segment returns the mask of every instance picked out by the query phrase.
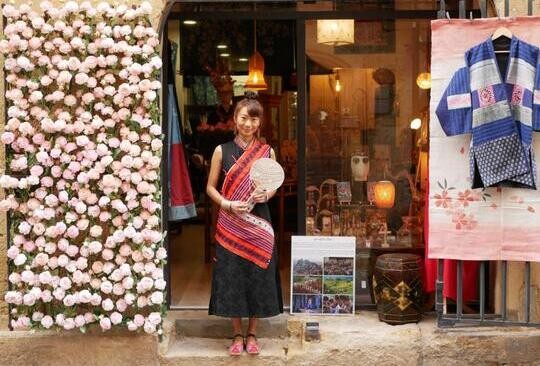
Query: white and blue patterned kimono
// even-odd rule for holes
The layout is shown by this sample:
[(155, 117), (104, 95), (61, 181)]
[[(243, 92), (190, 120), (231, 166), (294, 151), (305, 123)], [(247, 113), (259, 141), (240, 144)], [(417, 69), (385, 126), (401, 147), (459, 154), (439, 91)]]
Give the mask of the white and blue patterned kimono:
[(473, 188), (496, 186), (500, 185), (536, 189), (536, 168), (532, 146), (532, 130), (540, 131), (540, 73), (538, 69), (539, 48), (513, 37), (511, 41), (506, 71), (503, 78), (498, 65), (491, 38), (467, 51), (465, 55), (466, 66), (456, 71), (439, 103), (436, 112), (444, 132), (449, 136), (472, 133), (470, 152), (470, 171)]

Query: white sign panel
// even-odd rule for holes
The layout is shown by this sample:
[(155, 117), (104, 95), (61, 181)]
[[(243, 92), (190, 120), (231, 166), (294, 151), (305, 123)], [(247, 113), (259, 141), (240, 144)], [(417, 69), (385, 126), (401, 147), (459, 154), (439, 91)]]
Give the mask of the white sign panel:
[(291, 266), (291, 313), (327, 314), (334, 315), (353, 314), (355, 306), (355, 251), (356, 237), (302, 236), (292, 236)]

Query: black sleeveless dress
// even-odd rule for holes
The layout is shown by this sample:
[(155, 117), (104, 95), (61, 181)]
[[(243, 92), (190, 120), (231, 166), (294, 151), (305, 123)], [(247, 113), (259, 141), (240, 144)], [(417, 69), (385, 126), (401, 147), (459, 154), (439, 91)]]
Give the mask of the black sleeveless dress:
[[(216, 244), (216, 255), (213, 265), (211, 298), (209, 305), (209, 314), (226, 317), (246, 317), (261, 318), (274, 316), (283, 312), (282, 295), (278, 267), (276, 261), (277, 256), (275, 244), (269, 267), (264, 269)], [(220, 179), (221, 187), (225, 174), (244, 152), (234, 141), (230, 142), (220, 145), (222, 150), (222, 166), (223, 170)], [(251, 213), (265, 219), (270, 222), (271, 218), (267, 203), (260, 203), (255, 205)]]

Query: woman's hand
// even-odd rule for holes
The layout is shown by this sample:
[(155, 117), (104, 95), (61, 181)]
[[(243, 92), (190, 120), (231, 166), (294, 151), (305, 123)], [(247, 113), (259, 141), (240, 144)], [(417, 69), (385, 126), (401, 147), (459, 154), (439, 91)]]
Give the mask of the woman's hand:
[(240, 214), (248, 212), (249, 206), (247, 202), (241, 201), (231, 201), (230, 204), (230, 209), (233, 213)]
[(268, 197), (268, 192), (265, 190), (255, 190), (252, 195), (252, 198), (253, 202), (258, 203), (264, 203), (268, 201), (269, 195)]

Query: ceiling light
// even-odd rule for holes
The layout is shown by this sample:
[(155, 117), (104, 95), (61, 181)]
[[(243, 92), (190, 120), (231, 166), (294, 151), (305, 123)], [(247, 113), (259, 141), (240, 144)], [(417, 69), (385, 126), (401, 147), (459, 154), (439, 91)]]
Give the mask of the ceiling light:
[(317, 43), (335, 46), (354, 44), (354, 19), (331, 19), (329, 20), (317, 20)]
[(184, 19), (183, 24), (188, 25), (196, 25), (197, 23), (197, 21), (193, 20), (185, 20)]
[(221, 44), (217, 45), (217, 48), (220, 49), (226, 49), (227, 47), (228, 46), (224, 44)]

